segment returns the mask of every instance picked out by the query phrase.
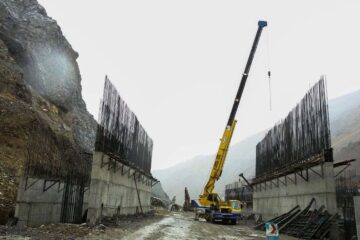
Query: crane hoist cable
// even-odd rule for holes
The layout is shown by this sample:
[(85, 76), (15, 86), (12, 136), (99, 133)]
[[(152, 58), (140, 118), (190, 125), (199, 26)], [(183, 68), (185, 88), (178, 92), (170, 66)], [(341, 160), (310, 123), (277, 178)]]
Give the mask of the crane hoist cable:
[(236, 95), (233, 104), (222, 138), (221, 138), (217, 154), (207, 182), (201, 195), (200, 195), (198, 200), (192, 200), (191, 204), (195, 209), (195, 219), (202, 217), (208, 221), (225, 220), (230, 220), (236, 223), (240, 216), (240, 207), (236, 207), (235, 205), (240, 205), (239, 200), (231, 200), (234, 202), (226, 202), (222, 201), (218, 194), (214, 192), (215, 184), (219, 179), (222, 174), (222, 172), (237, 120), (235, 118), (239, 105), (251, 67), (263, 28), (267, 26), (267, 21), (258, 21), (258, 27), (244, 71), (242, 75), (239, 87)]
[(268, 78), (269, 94), (269, 103), (270, 111), (272, 111), (272, 102), (271, 85), (271, 66), (270, 51), (269, 34), (269, 30), (266, 31), (267, 44), (266, 49), (267, 47), (267, 66), (268, 70), (267, 72)]

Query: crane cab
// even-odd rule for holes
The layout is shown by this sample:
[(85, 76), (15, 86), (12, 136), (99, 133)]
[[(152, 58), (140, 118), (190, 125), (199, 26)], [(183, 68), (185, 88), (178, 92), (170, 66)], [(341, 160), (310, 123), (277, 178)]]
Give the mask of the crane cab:
[(228, 200), (227, 205), (231, 207), (233, 213), (240, 213), (242, 211), (243, 205), (239, 200)]
[(209, 207), (213, 206), (214, 207), (219, 207), (221, 205), (222, 201), (220, 197), (217, 193), (211, 193), (206, 196), (204, 196), (200, 197), (199, 201), (201, 205)]
[(236, 221), (240, 220), (241, 216), (240, 214), (241, 210), (241, 206), (239, 201), (235, 200), (224, 202), (217, 193), (211, 193), (207, 195), (203, 195), (197, 200), (192, 200), (191, 204), (195, 209), (195, 218), (197, 221), (200, 217), (210, 222), (225, 222), (236, 223)]

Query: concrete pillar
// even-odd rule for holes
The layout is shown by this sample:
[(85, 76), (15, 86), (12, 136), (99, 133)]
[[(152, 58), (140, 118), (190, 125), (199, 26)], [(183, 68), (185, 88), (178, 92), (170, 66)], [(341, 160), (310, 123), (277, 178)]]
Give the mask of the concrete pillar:
[(360, 239), (360, 196), (355, 196), (353, 197), (354, 203), (355, 218), (356, 224), (357, 234), (357, 238)]

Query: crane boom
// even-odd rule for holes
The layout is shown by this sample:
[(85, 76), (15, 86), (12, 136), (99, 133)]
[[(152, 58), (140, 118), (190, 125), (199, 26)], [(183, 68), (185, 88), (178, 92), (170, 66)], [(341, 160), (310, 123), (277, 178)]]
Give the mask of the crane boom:
[(236, 124), (235, 116), (239, 105), (240, 101), (247, 79), (253, 60), (257, 47), (263, 28), (267, 26), (267, 21), (258, 21), (258, 27), (254, 41), (246, 64), (245, 68), (232, 108), (227, 124), (222, 137), (220, 141), (220, 146), (219, 146), (215, 161), (208, 181), (203, 191), (202, 197), (206, 197), (208, 195), (213, 191), (215, 186), (215, 182), (219, 179), (222, 173), (223, 167), (226, 157), (231, 140)]

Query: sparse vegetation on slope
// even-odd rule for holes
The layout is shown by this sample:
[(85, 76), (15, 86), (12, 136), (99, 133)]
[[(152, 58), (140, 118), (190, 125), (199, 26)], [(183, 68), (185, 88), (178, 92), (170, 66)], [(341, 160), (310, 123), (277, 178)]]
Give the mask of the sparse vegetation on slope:
[(81, 78), (76, 60), (78, 55), (72, 48), (63, 35), (60, 28), (54, 20), (47, 16), (45, 9), (38, 4), (36, 0), (22, 1), (15, 1), (5, 0), (0, 2), (0, 145), (0, 224), (5, 222), (8, 214), (14, 210), (18, 177), (22, 175), (27, 164), (32, 164), (38, 170), (38, 174), (49, 174), (56, 179), (75, 169), (80, 173), (86, 170), (80, 162), (80, 153), (91, 151), (94, 146), (96, 122), (87, 111), (81, 95)]

